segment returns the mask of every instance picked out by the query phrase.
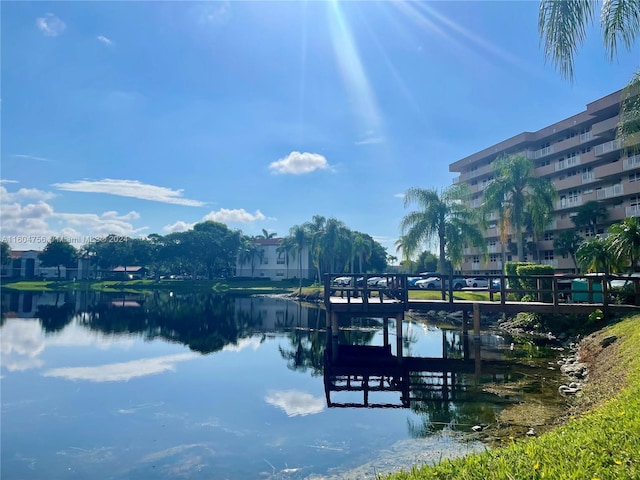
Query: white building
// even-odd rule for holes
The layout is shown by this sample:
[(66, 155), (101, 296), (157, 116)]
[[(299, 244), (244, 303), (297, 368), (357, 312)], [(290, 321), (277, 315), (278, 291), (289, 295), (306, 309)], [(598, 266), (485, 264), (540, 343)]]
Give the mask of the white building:
[[(280, 251), (278, 250), (284, 238), (270, 238), (268, 239), (255, 239), (254, 243), (257, 247), (257, 253), (250, 259), (244, 258), (239, 254), (236, 264), (236, 276), (268, 279), (273, 280), (286, 280), (299, 278), (310, 279), (313, 275), (313, 268), (310, 261), (308, 246), (304, 246), (300, 256), (297, 253)], [(300, 270), (300, 258), (302, 264)]]

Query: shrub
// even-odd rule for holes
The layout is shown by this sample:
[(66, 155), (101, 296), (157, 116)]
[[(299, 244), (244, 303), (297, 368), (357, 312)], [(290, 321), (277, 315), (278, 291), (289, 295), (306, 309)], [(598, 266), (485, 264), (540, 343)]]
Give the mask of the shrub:
[[(552, 288), (553, 276), (555, 270), (553, 266), (549, 265), (542, 265), (530, 263), (528, 264), (521, 264), (517, 266), (516, 271), (521, 288), (526, 296), (532, 296), (534, 301), (539, 299), (537, 292), (539, 288), (543, 291), (542, 297), (542, 301), (549, 302), (553, 300)], [(545, 276), (550, 278), (543, 278), (540, 282), (533, 276)], [(541, 285), (538, 287), (538, 282)]]

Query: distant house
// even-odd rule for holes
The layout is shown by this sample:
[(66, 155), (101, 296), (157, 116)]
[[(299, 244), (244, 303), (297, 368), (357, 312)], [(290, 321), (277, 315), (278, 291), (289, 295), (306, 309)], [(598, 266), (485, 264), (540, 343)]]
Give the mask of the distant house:
[[(39, 258), (41, 251), (31, 250), (19, 251), (21, 250), (11, 250), (11, 260), (10, 264), (3, 268), (2, 276), (17, 279), (54, 279), (58, 277), (58, 271), (57, 267), (43, 267)], [(75, 273), (75, 269), (62, 266), (60, 268), (60, 278), (67, 279)]]
[(260, 278), (272, 280), (286, 280), (301, 277), (306, 279), (312, 277), (313, 271), (309, 256), (309, 250), (306, 245), (301, 252), (302, 264), (301, 276), (298, 270), (299, 266), (299, 259), (298, 254), (294, 255), (291, 251), (288, 256), (285, 252), (279, 252), (278, 250), (284, 238), (271, 238), (267, 239), (261, 238), (252, 241), (257, 248), (256, 253), (253, 258), (245, 258), (240, 254), (236, 261), (236, 277), (245, 277)]
[(119, 266), (103, 272), (103, 278), (113, 280), (128, 280), (141, 279), (145, 277), (146, 271), (145, 267), (139, 266)]

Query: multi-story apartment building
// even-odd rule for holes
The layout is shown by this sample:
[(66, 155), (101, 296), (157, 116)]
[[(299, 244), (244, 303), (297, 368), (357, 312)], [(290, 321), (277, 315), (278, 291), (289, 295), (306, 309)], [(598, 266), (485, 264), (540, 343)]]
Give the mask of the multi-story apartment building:
[[(471, 188), (472, 194), (471, 207), (479, 207), (483, 201), (483, 191), (493, 178), (494, 170), (493, 161), (500, 156), (521, 153), (534, 162), (536, 176), (549, 179), (555, 186), (558, 192), (558, 198), (553, 220), (544, 233), (544, 239), (538, 243), (539, 262), (553, 265), (558, 272), (573, 273), (576, 269), (570, 256), (563, 257), (554, 252), (553, 241), (560, 231), (576, 228), (571, 218), (580, 206), (591, 200), (601, 202), (608, 209), (608, 219), (599, 228), (601, 234), (608, 226), (627, 217), (640, 216), (640, 154), (630, 154), (616, 136), (622, 91), (618, 91), (588, 104), (585, 111), (534, 132), (524, 132), (450, 164), (450, 171), (461, 174), (455, 181), (467, 183)], [(485, 234), (489, 255), (487, 260), (477, 248), (466, 248), (461, 269), (463, 273), (499, 274), (502, 269), (502, 247), (496, 213), (490, 220)], [(506, 261), (529, 260), (534, 258), (518, 259), (513, 251), (505, 251)], [(585, 239), (591, 232), (577, 230)]]

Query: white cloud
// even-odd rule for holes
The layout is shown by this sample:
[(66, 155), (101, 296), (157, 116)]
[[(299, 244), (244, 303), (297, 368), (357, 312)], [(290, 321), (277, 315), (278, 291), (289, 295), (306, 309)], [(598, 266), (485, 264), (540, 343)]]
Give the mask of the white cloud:
[(37, 200), (49, 200), (55, 197), (55, 194), (41, 190), (37, 189), (20, 188), (17, 192), (11, 193), (7, 191), (4, 187), (0, 187), (0, 198), (2, 203), (16, 202), (28, 199)]
[(325, 400), (321, 397), (315, 397), (311, 394), (294, 390), (288, 390), (286, 391), (275, 391), (271, 392), (265, 397), (265, 401), (270, 404), (280, 408), (289, 416), (293, 416), (315, 414), (322, 412), (325, 406)]
[(50, 159), (43, 157), (33, 155), (23, 154), (13, 154), (10, 156), (17, 158), (29, 160), (34, 160), (47, 162), (51, 161)]
[(252, 214), (243, 209), (227, 209), (223, 208), (217, 211), (213, 211), (203, 217), (203, 221), (210, 221), (208, 220), (224, 223), (246, 223), (265, 220), (267, 217), (258, 210), (257, 210)]
[(397, 193), (393, 195), (396, 198), (404, 199), (405, 198), (405, 194), (403, 193)]
[(191, 229), (195, 226), (196, 222), (192, 223), (187, 223), (182, 221), (178, 221), (171, 225), (167, 225), (163, 227), (163, 231), (170, 233), (187, 231)]
[(107, 382), (128, 381), (135, 378), (163, 373), (169, 371), (174, 371), (178, 362), (190, 360), (199, 356), (192, 353), (185, 353), (137, 360), (126, 362), (108, 364), (90, 367), (67, 367), (51, 369), (42, 374), (46, 377), (54, 377), (63, 378), (69, 380), (83, 380), (95, 382)]
[(49, 36), (54, 37), (59, 35), (63, 33), (66, 28), (65, 23), (58, 17), (52, 13), (47, 13), (42, 17), (38, 17), (36, 20), (36, 24), (38, 28), (45, 36)]
[(304, 153), (293, 151), (288, 156), (271, 163), (268, 168), (275, 174), (293, 174), (298, 175), (312, 172), (319, 169), (328, 169), (329, 165), (325, 157), (319, 154), (304, 152)]
[(129, 197), (165, 203), (189, 206), (202, 206), (206, 203), (196, 200), (188, 199), (183, 197), (183, 189), (173, 190), (169, 188), (146, 184), (136, 180), (108, 179), (95, 181), (85, 180), (81, 180), (73, 182), (66, 182), (53, 184), (53, 186), (62, 190), (89, 193), (104, 193), (119, 196)]
[(104, 236), (112, 233), (118, 235), (133, 236), (144, 231), (147, 227), (135, 228), (132, 222), (140, 219), (140, 215), (134, 211), (121, 215), (114, 211), (108, 211), (101, 214), (85, 213), (57, 213), (47, 201), (54, 197), (53, 193), (35, 189), (22, 188), (15, 192), (10, 192), (4, 187), (0, 186), (0, 205), (2, 213), (0, 218), (2, 235), (10, 238), (16, 236), (23, 238), (33, 237), (35, 243), (26, 243), (14, 244), (9, 241), (12, 248), (27, 249), (31, 248), (42, 249), (50, 237), (61, 236), (68, 238), (79, 238), (83, 235), (88, 236)]
[(133, 211), (123, 215), (118, 215), (117, 212), (106, 212), (100, 215), (94, 214), (66, 213), (55, 213), (53, 216), (66, 222), (67, 226), (75, 229), (80, 228), (83, 230), (91, 232), (92, 235), (101, 236), (112, 234), (127, 236), (134, 236), (147, 228), (145, 227), (135, 229), (131, 223), (131, 220), (136, 220), (141, 217), (137, 212)]
[(100, 35), (96, 37), (97, 40), (104, 44), (108, 46), (110, 46), (114, 43), (110, 39), (102, 35)]
[(19, 182), (15, 180), (5, 179), (0, 179), (0, 184), (8, 184), (19, 183)]
[[(199, 222), (212, 221), (228, 224), (231, 223), (247, 223), (266, 220), (268, 218), (259, 210), (252, 214), (243, 209), (227, 209), (223, 208), (217, 211), (212, 211), (203, 217)], [(163, 231), (170, 233), (177, 232), (183, 232), (192, 229), (197, 222), (190, 223), (179, 220), (172, 224), (170, 224), (163, 227)]]

